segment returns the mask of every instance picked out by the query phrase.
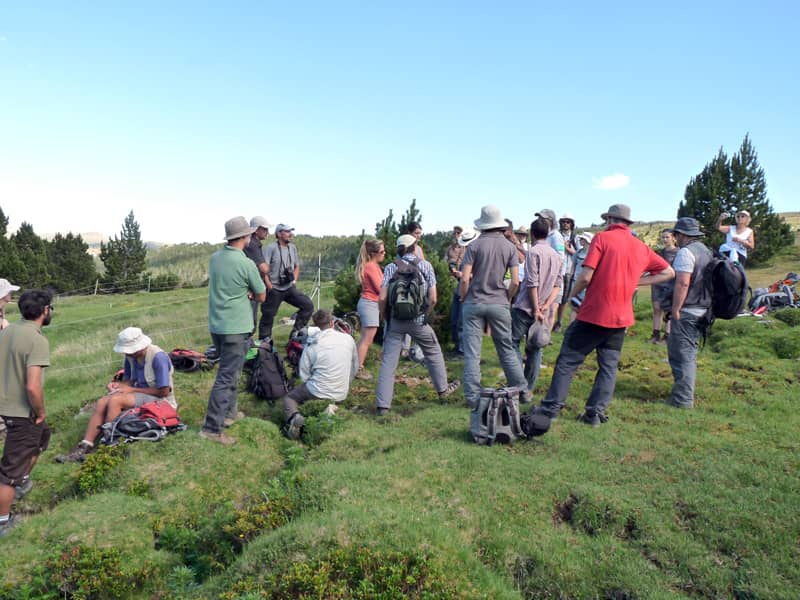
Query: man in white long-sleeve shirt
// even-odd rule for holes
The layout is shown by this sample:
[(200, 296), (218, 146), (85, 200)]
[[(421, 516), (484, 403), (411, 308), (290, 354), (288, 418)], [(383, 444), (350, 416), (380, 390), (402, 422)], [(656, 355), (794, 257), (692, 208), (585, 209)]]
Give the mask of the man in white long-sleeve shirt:
[(310, 399), (326, 399), (337, 403), (347, 398), (350, 384), (358, 370), (359, 362), (356, 346), (352, 337), (333, 328), (333, 317), (329, 311), (322, 309), (312, 314), (312, 322), (321, 330), (317, 333), (310, 335), (299, 364), (299, 373), (303, 383), (292, 390), (283, 400), (286, 419), (285, 434), (291, 439), (299, 439), (305, 419), (299, 411), (299, 404)]

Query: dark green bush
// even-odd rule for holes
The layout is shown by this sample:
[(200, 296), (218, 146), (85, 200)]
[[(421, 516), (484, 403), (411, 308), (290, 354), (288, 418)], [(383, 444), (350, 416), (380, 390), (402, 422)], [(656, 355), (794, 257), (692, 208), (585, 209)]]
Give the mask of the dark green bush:
[(432, 600), (457, 597), (457, 590), (448, 576), (424, 554), (406, 554), (389, 551), (384, 552), (362, 547), (337, 549), (322, 558), (306, 562), (296, 562), (285, 565), (281, 571), (267, 575), (260, 581), (250, 578), (237, 581), (230, 590), (219, 597), (224, 600), (241, 600), (253, 598), (266, 598), (281, 599), (290, 598), (369, 599), (375, 598), (390, 599), (424, 598)]
[(793, 327), (800, 325), (800, 311), (796, 308), (785, 308), (774, 312), (773, 314), (775, 318)]
[(789, 331), (776, 332), (772, 340), (773, 348), (778, 358), (787, 359), (793, 359), (800, 358), (800, 337), (794, 329)]
[(77, 476), (77, 484), (79, 492), (84, 495), (89, 495), (95, 493), (100, 490), (109, 474), (124, 460), (124, 451), (122, 446), (109, 446), (101, 445), (97, 451), (86, 456), (86, 460), (82, 464)]
[(159, 291), (163, 291), (177, 289), (180, 285), (180, 280), (179, 276), (173, 273), (165, 273), (154, 276), (150, 279), (149, 286), (149, 290), (154, 292)]

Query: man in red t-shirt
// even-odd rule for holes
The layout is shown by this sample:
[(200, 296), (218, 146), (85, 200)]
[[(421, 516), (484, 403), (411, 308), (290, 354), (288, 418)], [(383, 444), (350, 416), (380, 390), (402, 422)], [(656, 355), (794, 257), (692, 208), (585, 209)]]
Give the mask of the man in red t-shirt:
[(571, 294), (571, 299), (576, 298), (585, 288), (586, 294), (575, 320), (565, 333), (548, 392), (541, 404), (534, 412), (555, 418), (564, 405), (574, 373), (593, 349), (597, 351), (598, 369), (585, 411), (577, 418), (588, 425), (597, 426), (607, 421), (605, 413), (614, 392), (617, 368), (627, 328), (634, 323), (632, 298), (637, 286), (658, 284), (673, 279), (674, 272), (667, 262), (631, 233), (629, 226), (632, 222), (628, 205), (616, 204), (600, 216), (608, 223), (606, 229), (594, 236), (580, 274), (576, 279)]

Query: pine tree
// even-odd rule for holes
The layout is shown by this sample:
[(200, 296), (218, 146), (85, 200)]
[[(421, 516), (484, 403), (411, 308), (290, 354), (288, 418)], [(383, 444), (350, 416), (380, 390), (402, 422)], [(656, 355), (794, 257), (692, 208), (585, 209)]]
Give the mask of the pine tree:
[(405, 234), (409, 223), (413, 222), (420, 223), (422, 222), (422, 215), (416, 207), (416, 199), (412, 199), (411, 203), (405, 214), (402, 217), (399, 226), (399, 231)]
[(0, 277), (5, 278), (16, 285), (19, 282), (25, 282), (27, 279), (27, 270), (24, 265), (19, 256), (16, 245), (6, 237), (9, 220), (0, 207)]
[(721, 148), (716, 157), (697, 175), (691, 178), (686, 188), (683, 201), (679, 204), (678, 217), (689, 216), (697, 219), (706, 235), (706, 242), (709, 247), (716, 248), (724, 241), (725, 235), (717, 231), (716, 224), (721, 213), (735, 214), (737, 210), (748, 210), (752, 219), (750, 226), (755, 232), (756, 248), (748, 257), (748, 265), (765, 261), (784, 245), (792, 243), (791, 227), (772, 211), (766, 195), (766, 180), (764, 172), (758, 162), (756, 154), (748, 135), (744, 139), (739, 151), (729, 160)]
[(757, 154), (747, 134), (744, 139), (738, 152), (734, 154), (731, 160), (731, 213), (745, 208), (751, 215), (751, 227), (755, 233), (756, 248), (748, 256), (749, 263), (756, 263), (765, 261), (781, 248), (792, 243), (793, 239), (790, 226), (780, 216), (773, 212), (767, 197), (767, 187), (765, 173), (758, 161)]
[(146, 249), (141, 239), (139, 224), (136, 221), (132, 210), (124, 221), (120, 235), (108, 240), (107, 244), (101, 242), (101, 248), (100, 257), (105, 267), (103, 281), (112, 285), (120, 291), (132, 291), (140, 287), (146, 274)]
[(19, 279), (20, 285), (36, 288), (44, 287), (49, 283), (48, 260), (45, 241), (36, 234), (31, 224), (23, 222), (16, 233), (11, 236), (11, 240), (16, 249), (19, 259), (24, 266), (25, 276)]
[(92, 285), (95, 281), (97, 274), (93, 257), (87, 253), (88, 245), (84, 243), (81, 235), (65, 234), (57, 233), (51, 242), (46, 245), (50, 264), (51, 286), (60, 292), (64, 292), (82, 289)]

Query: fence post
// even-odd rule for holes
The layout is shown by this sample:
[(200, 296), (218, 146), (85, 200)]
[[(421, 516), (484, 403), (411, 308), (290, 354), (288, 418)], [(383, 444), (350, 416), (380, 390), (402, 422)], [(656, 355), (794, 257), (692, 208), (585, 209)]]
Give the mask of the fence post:
[(149, 294), (151, 290), (151, 276), (149, 275), (148, 274), (147, 291)]
[(98, 292), (99, 282), (99, 278), (97, 278), (96, 281), (94, 291), (94, 295), (96, 296)]

